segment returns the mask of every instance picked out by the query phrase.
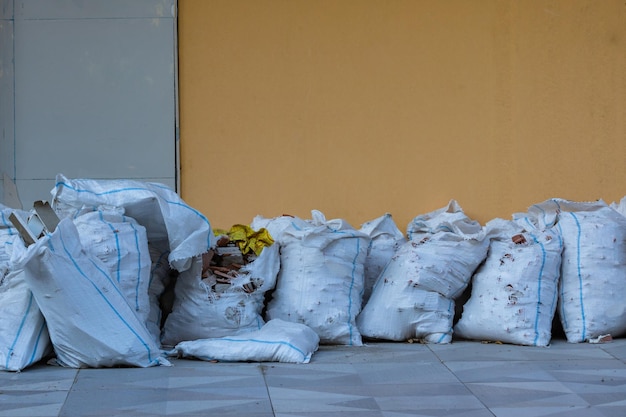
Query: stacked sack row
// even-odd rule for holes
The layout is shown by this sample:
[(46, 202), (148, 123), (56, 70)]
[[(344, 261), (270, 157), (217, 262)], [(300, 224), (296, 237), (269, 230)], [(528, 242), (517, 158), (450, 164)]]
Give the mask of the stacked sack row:
[(550, 343), (555, 320), (560, 323), (567, 339), (571, 343), (603, 341), (626, 334), (626, 197), (620, 203), (608, 205), (603, 202), (575, 202), (559, 199), (551, 199), (531, 207), (528, 212), (514, 214), (513, 220), (493, 219), (483, 227), (465, 216), (461, 208), (452, 200), (448, 206), (429, 214), (417, 217), (408, 225), (406, 242), (401, 245), (378, 277), (369, 300), (356, 320), (362, 335), (371, 338), (398, 341), (414, 338), (433, 343), (451, 342), (453, 334), (457, 338), (546, 347)]
[(417, 339), (430, 343), (450, 343), (453, 337), (539, 346), (550, 344), (553, 321), (557, 314), (569, 342), (591, 341), (610, 335), (618, 337), (626, 333), (626, 221), (624, 203), (608, 205), (603, 202), (582, 203), (552, 199), (513, 216), (513, 220), (495, 219), (483, 226), (467, 217), (454, 199), (441, 209), (414, 218), (403, 235), (388, 213), (357, 228), (340, 219), (328, 220), (316, 209), (309, 220), (286, 215), (274, 218), (255, 217), (249, 226), (252, 231), (266, 230), (274, 241), (216, 292), (216, 278), (206, 264), (206, 255), (215, 249), (218, 239), (205, 216), (183, 202), (171, 189), (157, 184), (122, 180), (71, 180), (60, 174), (52, 191), (52, 206), (61, 220), (55, 231), (26, 247), (7, 218), (13, 210), (3, 207), (0, 230), (0, 311), (7, 325), (0, 332), (0, 370), (21, 370), (49, 356), (59, 365), (72, 367), (141, 366), (169, 365), (168, 356), (191, 357), (207, 360), (241, 360), (307, 363), (320, 344), (361, 346), (364, 340), (403, 341)]
[[(593, 341), (599, 338), (622, 336), (626, 331), (626, 306), (622, 303), (626, 290), (626, 221), (622, 204), (609, 206), (603, 202), (581, 203), (552, 199), (513, 216), (513, 220), (495, 219), (483, 226), (468, 217), (454, 199), (441, 209), (413, 218), (404, 235), (388, 213), (365, 224), (357, 230), (341, 219), (327, 220), (321, 212), (313, 210), (311, 219), (283, 216), (275, 218), (255, 217), (251, 223), (253, 230), (267, 229), (280, 248), (280, 264), (274, 287), (265, 292), (265, 305), (257, 307), (257, 321), (274, 320), (303, 324), (314, 330), (322, 344), (361, 346), (364, 340), (406, 341), (416, 339), (430, 343), (450, 343), (453, 337), (477, 340), (487, 340), (543, 347), (550, 343), (554, 319), (558, 316), (569, 342)], [(195, 337), (211, 337), (211, 330)]]

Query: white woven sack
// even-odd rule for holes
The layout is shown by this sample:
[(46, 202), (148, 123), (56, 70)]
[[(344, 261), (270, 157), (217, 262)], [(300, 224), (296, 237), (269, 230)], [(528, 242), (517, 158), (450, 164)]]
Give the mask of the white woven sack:
[(236, 336), (181, 342), (175, 347), (175, 351), (182, 357), (189, 358), (196, 358), (202, 360), (272, 362), (299, 363), (309, 363), (314, 352), (318, 350), (319, 344), (319, 335), (306, 325), (275, 319), (269, 321), (258, 330)]
[(151, 261), (145, 228), (132, 218), (123, 215), (119, 209), (99, 207), (97, 211), (91, 211), (85, 212), (73, 219), (79, 233), (80, 240), (84, 249), (101, 260), (107, 267), (110, 275), (116, 282), (131, 307), (142, 322), (147, 324), (150, 308), (148, 290), (150, 278)]
[[(18, 232), (9, 222), (9, 216), (13, 210), (0, 205), (0, 315), (1, 319), (0, 334), (0, 370), (13, 371), (20, 371), (39, 361), (52, 352), (52, 348), (44, 318), (35, 301), (33, 295), (25, 281), (23, 271), (14, 269), (10, 265), (10, 260), (15, 239), (20, 244)], [(28, 217), (28, 213), (24, 212), (24, 217)]]
[(368, 302), (356, 320), (362, 335), (370, 338), (397, 341), (418, 338), (430, 343), (451, 343), (455, 306), (454, 299), (464, 291), (477, 267), (487, 256), (488, 242), (480, 225), (466, 217), (456, 202), (452, 201), (442, 209), (415, 218), (409, 225), (411, 239), (401, 246), (378, 278)]
[(559, 199), (551, 199), (530, 208), (528, 212), (537, 217), (547, 216), (545, 213), (555, 213), (558, 217), (557, 226), (561, 232), (564, 246), (562, 260), (558, 310), (562, 326), (568, 341), (572, 343), (584, 342), (608, 334), (618, 338), (626, 333), (626, 304), (624, 300), (626, 296), (626, 218), (602, 201), (590, 202), (575, 202)]
[(391, 214), (387, 213), (380, 217), (362, 224), (360, 231), (368, 235), (371, 239), (364, 267), (364, 288), (362, 300), (362, 305), (365, 305), (369, 299), (374, 285), (380, 274), (401, 245), (407, 241), (406, 237), (403, 234), (398, 228), (392, 218)]
[(43, 237), (27, 248), (22, 245), (15, 245), (11, 262), (15, 268), (23, 268), (26, 281), (45, 318), (57, 358), (59, 365), (75, 368), (92, 367), (110, 367), (124, 365), (143, 367), (169, 364), (153, 341), (144, 324), (139, 320), (116, 284), (110, 276), (105, 265), (97, 258), (91, 255), (82, 247), (77, 230), (71, 219), (66, 218), (61, 220), (54, 232)]
[(343, 220), (339, 219), (327, 221), (321, 212), (314, 210), (312, 222), (294, 222), (281, 232), (281, 267), (272, 299), (268, 302), (266, 315), (268, 319), (278, 319), (305, 324), (313, 329), (319, 335), (321, 344), (362, 345), (361, 335), (356, 325), (356, 317), (361, 309), (361, 302), (364, 280), (364, 266), (370, 237), (356, 230)]
[(162, 184), (129, 180), (113, 180), (69, 179), (58, 173), (55, 187), (51, 190), (53, 210), (61, 217), (74, 217), (77, 211), (86, 209), (95, 210), (102, 205), (123, 208), (126, 216), (133, 218), (146, 229), (148, 239), (152, 246), (159, 246), (164, 250), (169, 250), (169, 260), (171, 267), (181, 272), (190, 267), (192, 257), (202, 255), (215, 243), (210, 224), (206, 217), (185, 203), (173, 190)]
[[(230, 336), (260, 329), (265, 322), (261, 316), (266, 292), (274, 288), (280, 267), (279, 246), (275, 244), (264, 248), (256, 259), (239, 270), (239, 278), (235, 279), (227, 291), (216, 293), (202, 279), (202, 257), (195, 258), (190, 269), (181, 273), (178, 277), (175, 286), (175, 297), (172, 311), (167, 317), (163, 328), (161, 343), (166, 346), (174, 346), (183, 341)], [(246, 293), (242, 287), (252, 279), (258, 280), (262, 283), (251, 293)]]
[(260, 215), (255, 216), (249, 226), (254, 230), (266, 229), (275, 242), (282, 243), (284, 237), (283, 235), (285, 231), (292, 229), (298, 230), (307, 228), (311, 226), (311, 222), (297, 217), (285, 215), (272, 218), (267, 218)]
[(495, 218), (486, 225), (487, 235), (491, 242), (487, 258), (472, 277), (471, 297), (463, 307), (463, 312), (453, 331), (457, 336), (468, 339), (497, 341), (515, 344), (535, 346), (549, 346), (552, 334), (552, 325), (557, 303), (562, 247), (562, 240), (559, 232), (554, 228), (545, 231), (533, 230), (528, 231), (515, 222)]
[(13, 371), (20, 371), (34, 364), (52, 352), (52, 347), (44, 318), (39, 309), (29, 288), (24, 279), (23, 271), (11, 271), (0, 280), (0, 315), (2, 319), (2, 326), (0, 330), (0, 370)]

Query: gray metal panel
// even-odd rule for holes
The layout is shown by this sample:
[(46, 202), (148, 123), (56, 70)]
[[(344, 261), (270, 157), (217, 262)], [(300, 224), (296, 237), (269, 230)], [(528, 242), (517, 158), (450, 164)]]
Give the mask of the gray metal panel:
[[(53, 180), (58, 172), (72, 178), (159, 178), (163, 181), (175, 180), (175, 156), (174, 24), (172, 18), (147, 19), (15, 20), (15, 27), (15, 91), (17, 180), (21, 195), (23, 180)], [(39, 2), (21, 1), (27, 4)], [(125, 5), (135, 3), (123, 1)]]
[[(14, 156), (14, 81), (13, 58), (13, 21), (9, 20), (0, 20), (0, 175), (5, 171), (12, 179), (15, 173)], [(2, 199), (2, 195), (0, 195), (0, 203)]]
[(61, 19), (104, 18), (149, 18), (172, 17), (172, 8), (176, 4), (176, 0), (53, 0), (15, 0), (15, 19)]
[(13, 19), (14, 1), (15, 0), (0, 0), (0, 19)]

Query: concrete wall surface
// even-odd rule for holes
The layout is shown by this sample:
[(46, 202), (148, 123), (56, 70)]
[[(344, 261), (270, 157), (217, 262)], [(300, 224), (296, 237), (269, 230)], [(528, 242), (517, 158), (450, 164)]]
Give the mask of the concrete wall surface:
[(179, 0), (179, 60), (182, 198), (207, 216), (215, 227), (226, 228), (233, 224), (250, 222), (255, 215), (269, 217), (290, 214), (309, 219), (311, 209), (321, 210), (328, 218), (344, 218), (356, 227), (389, 211), (402, 231), (412, 218), (444, 206), (454, 198), (469, 216), (483, 223), (496, 217), (506, 217), (552, 197), (583, 201), (602, 199), (609, 203), (626, 196), (626, 3), (622, 0), (486, 0), (482, 1), (374, 0)]

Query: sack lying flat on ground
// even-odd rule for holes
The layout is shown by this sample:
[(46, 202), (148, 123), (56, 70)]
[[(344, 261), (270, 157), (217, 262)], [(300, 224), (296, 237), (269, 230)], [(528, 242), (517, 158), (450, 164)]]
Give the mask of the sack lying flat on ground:
[(561, 235), (556, 228), (543, 231), (535, 230), (527, 231), (516, 222), (496, 218), (486, 225), (487, 236), (491, 242), (487, 258), (472, 277), (471, 297), (463, 307), (463, 314), (453, 330), (457, 336), (468, 339), (498, 341), (516, 344), (536, 346), (546, 346), (551, 342), (552, 324), (557, 304), (557, 287), (560, 274), (562, 243)]
[(559, 199), (552, 199), (533, 206), (529, 210), (529, 217), (536, 222), (548, 224), (553, 219), (563, 238), (563, 246), (558, 311), (562, 326), (568, 341), (574, 343), (588, 341), (607, 334), (617, 337), (626, 334), (626, 304), (624, 300), (626, 293), (626, 218), (602, 201), (590, 202), (575, 202)]
[[(0, 327), (0, 370), (13, 371), (20, 371), (37, 362), (53, 351), (44, 319), (25, 280), (24, 274), (21, 269), (15, 269), (10, 266), (10, 259), (14, 244), (22, 244), (17, 231), (9, 222), (8, 218), (13, 210), (0, 206), (0, 319), (3, 323)], [(24, 217), (28, 217), (28, 213), (24, 212)]]
[(61, 220), (54, 232), (43, 237), (27, 248), (23, 245), (15, 245), (11, 262), (15, 268), (24, 270), (26, 281), (45, 318), (58, 363), (64, 366), (75, 368), (90, 367), (109, 367), (121, 365), (144, 367), (169, 364), (162, 354), (143, 323), (134, 313), (116, 283), (110, 276), (105, 265), (96, 257), (88, 253), (81, 245), (77, 229), (71, 219), (67, 218)]
[[(256, 259), (239, 270), (238, 276), (226, 291), (218, 292), (213, 291), (210, 284), (202, 280), (202, 258), (196, 258), (189, 269), (181, 273), (176, 280), (174, 305), (171, 313), (167, 316), (162, 333), (162, 345), (173, 346), (183, 341), (230, 336), (260, 329), (265, 322), (261, 316), (266, 292), (274, 288), (280, 266), (279, 246), (275, 244), (264, 248)], [(244, 286), (252, 281), (256, 282), (255, 289), (252, 293), (244, 292)]]
[(271, 221), (264, 224), (257, 219), (256, 224), (268, 229), (275, 241), (280, 243), (281, 250), (280, 261), (281, 267), (272, 299), (268, 302), (266, 315), (269, 320), (276, 319), (305, 324), (316, 331), (322, 344), (362, 345), (361, 335), (356, 325), (356, 317), (361, 309), (361, 302), (364, 280), (364, 266), (370, 237), (356, 230), (341, 219), (327, 221), (320, 211), (312, 211), (313, 219), (307, 222), (297, 219), (277, 218), (280, 228), (275, 228)]
[(174, 350), (179, 356), (196, 358), (204, 360), (272, 362), (303, 363), (308, 363), (319, 346), (319, 335), (306, 325), (275, 319), (267, 322), (261, 329), (236, 336), (212, 339), (189, 341), (179, 343)]
[(401, 246), (378, 278), (368, 302), (356, 320), (362, 335), (370, 338), (399, 341), (417, 338), (432, 343), (451, 343), (455, 306), (454, 301), (466, 288), (474, 271), (487, 255), (488, 243), (480, 224), (469, 219), (455, 201), (451, 201), (446, 207), (416, 218), (409, 224), (408, 233), (410, 240)]
[(362, 300), (363, 307), (370, 298), (373, 287), (382, 271), (391, 259), (400, 246), (408, 240), (406, 238), (398, 228), (392, 218), (391, 214), (387, 213), (382, 216), (369, 222), (364, 223), (361, 227), (360, 231), (368, 235), (371, 239), (364, 267), (364, 290)]

